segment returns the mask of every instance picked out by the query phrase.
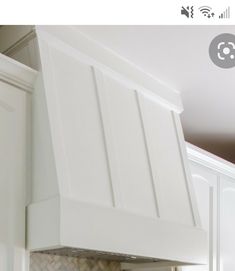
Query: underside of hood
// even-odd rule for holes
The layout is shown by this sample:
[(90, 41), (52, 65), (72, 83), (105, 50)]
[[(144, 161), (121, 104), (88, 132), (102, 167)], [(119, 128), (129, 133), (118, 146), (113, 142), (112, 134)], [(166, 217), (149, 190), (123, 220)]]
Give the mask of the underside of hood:
[(36, 27), (41, 67), (33, 95), (33, 148), (32, 201), (28, 208), (28, 248), (32, 251), (62, 255), (93, 257), (129, 262), (143, 263), (148, 262), (164, 262), (170, 265), (195, 264), (204, 264), (206, 260), (206, 234), (201, 228), (186, 157), (185, 145), (179, 115), (182, 110), (181, 100), (178, 92), (171, 89), (114, 53), (86, 37), (74, 27), (44, 27)]

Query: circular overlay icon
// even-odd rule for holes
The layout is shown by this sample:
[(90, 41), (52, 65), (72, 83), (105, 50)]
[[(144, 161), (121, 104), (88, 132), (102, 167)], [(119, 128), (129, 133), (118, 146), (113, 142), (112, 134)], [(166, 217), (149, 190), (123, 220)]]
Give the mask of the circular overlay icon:
[(230, 68), (235, 67), (235, 35), (227, 33), (225, 33), (217, 36), (213, 39), (210, 45), (209, 50), (209, 54), (211, 59), (214, 64), (221, 68), (227, 69)]

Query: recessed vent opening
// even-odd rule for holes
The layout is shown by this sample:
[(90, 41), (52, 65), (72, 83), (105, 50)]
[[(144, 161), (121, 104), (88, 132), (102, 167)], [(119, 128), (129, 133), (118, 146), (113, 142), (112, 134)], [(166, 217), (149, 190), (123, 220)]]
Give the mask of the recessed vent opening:
[(134, 255), (128, 255), (116, 253), (106, 252), (102, 251), (98, 251), (82, 249), (72, 248), (68, 247), (64, 247), (62, 248), (39, 251), (35, 252), (35, 253), (39, 253), (55, 255), (62, 256), (75, 257), (88, 258), (97, 260), (99, 259), (111, 261), (125, 262), (132, 263), (142, 263), (157, 262), (161, 261), (159, 259), (144, 257), (142, 257)]

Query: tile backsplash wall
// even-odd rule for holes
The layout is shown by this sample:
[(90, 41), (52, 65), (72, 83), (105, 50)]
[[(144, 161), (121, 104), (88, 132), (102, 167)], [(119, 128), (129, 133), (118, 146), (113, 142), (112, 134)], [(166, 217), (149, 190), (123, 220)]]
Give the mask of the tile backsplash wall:
[(30, 271), (120, 271), (120, 263), (118, 262), (109, 261), (101, 260), (96, 260), (84, 258), (80, 258), (64, 256), (51, 255), (47, 254), (36, 253), (32, 253), (30, 257)]

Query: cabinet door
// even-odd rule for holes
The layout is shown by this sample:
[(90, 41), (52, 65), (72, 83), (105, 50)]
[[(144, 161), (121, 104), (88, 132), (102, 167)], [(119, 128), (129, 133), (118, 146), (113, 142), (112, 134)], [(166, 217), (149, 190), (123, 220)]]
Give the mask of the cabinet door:
[(25, 270), (25, 253), (24, 249), (25, 245), (25, 175), (25, 158), (26, 154), (25, 149), (26, 134), (25, 129), (25, 101), (26, 93), (12, 86), (0, 81), (0, 270), (13, 271), (20, 271)]
[(182, 270), (185, 271), (215, 271), (217, 267), (217, 173), (202, 166), (198, 164), (191, 162), (191, 169), (193, 185), (195, 191), (196, 197), (202, 228), (206, 230), (208, 234), (208, 264), (204, 266), (197, 266), (183, 267)]
[(220, 271), (231, 271), (235, 270), (235, 264), (234, 260), (235, 250), (235, 180), (227, 177), (221, 176), (220, 199), (220, 210), (221, 214), (220, 223), (221, 230), (220, 237), (221, 237), (220, 242)]

